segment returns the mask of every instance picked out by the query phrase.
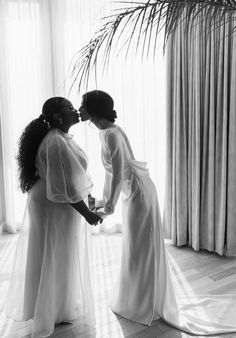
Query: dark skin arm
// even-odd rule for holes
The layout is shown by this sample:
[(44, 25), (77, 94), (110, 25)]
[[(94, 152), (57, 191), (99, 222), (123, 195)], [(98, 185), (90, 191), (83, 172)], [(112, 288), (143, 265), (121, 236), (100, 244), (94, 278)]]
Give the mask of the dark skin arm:
[(76, 203), (70, 203), (71, 206), (83, 216), (90, 225), (95, 225), (98, 223), (102, 223), (103, 219), (95, 213), (89, 210), (89, 209), (83, 200), (80, 201)]

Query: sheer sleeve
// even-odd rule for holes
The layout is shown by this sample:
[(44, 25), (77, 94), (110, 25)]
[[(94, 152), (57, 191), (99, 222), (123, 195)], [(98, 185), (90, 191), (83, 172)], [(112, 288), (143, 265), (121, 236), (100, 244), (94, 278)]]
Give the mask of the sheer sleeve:
[(123, 146), (121, 140), (117, 134), (113, 133), (108, 133), (106, 136), (106, 141), (110, 157), (111, 164), (112, 168), (112, 174), (109, 197), (108, 195), (106, 202), (105, 200), (104, 211), (107, 213), (113, 213), (119, 197), (121, 190), (124, 172), (124, 161)]
[(75, 203), (86, 198), (91, 190), (92, 186), (92, 182), (80, 162), (80, 157), (67, 143), (66, 139), (59, 135), (54, 135), (54, 137), (48, 139), (46, 145), (45, 160), (44, 162), (45, 166), (46, 190), (47, 198), (53, 202), (62, 203)]

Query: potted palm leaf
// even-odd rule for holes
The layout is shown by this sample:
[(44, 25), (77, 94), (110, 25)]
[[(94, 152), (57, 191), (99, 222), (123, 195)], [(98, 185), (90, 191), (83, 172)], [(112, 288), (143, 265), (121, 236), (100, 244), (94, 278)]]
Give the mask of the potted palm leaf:
[[(91, 72), (96, 71), (97, 61), (101, 55), (103, 58), (103, 67), (107, 66), (111, 54), (121, 49), (125, 50), (126, 57), (128, 56), (131, 45), (135, 45), (136, 52), (141, 51), (142, 58), (151, 54), (155, 57), (158, 32), (164, 31), (163, 50), (165, 51), (168, 39), (180, 23), (184, 24), (186, 30), (199, 18), (204, 21), (204, 28), (211, 30), (214, 22), (214, 27), (224, 21), (235, 19), (236, 11), (236, 0), (149, 0), (147, 1), (118, 1), (121, 7), (102, 19), (102, 24), (88, 43), (76, 55), (72, 71), (72, 83), (71, 88), (76, 84), (79, 90), (82, 84), (87, 86)], [(233, 32), (236, 27), (232, 27)]]

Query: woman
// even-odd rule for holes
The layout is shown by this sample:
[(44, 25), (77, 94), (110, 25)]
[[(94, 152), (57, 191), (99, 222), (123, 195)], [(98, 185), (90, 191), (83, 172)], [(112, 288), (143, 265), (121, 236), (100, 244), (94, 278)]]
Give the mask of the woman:
[(100, 217), (87, 208), (87, 198), (92, 186), (91, 180), (86, 172), (87, 166), (87, 159), (85, 153), (73, 140), (68, 131), (71, 126), (79, 122), (78, 113), (67, 99), (59, 97), (54, 97), (49, 99), (44, 103), (41, 115), (26, 127), (20, 139), (18, 157), (17, 155), (20, 177), (20, 185), (23, 192), (28, 192), (28, 198), (21, 233), (18, 241), (7, 303), (7, 315), (16, 320), (24, 320), (33, 319), (33, 337), (47, 337), (53, 332), (55, 323), (70, 322), (78, 317), (82, 320), (90, 320), (93, 313), (93, 298), (91, 288), (90, 265), (87, 226), (85, 221), (94, 226), (101, 221)]
[[(81, 106), (79, 109), (82, 122), (89, 120), (100, 130), (100, 136), (102, 147), (102, 160), (106, 172), (103, 196), (104, 200), (104, 214), (113, 214), (120, 194), (122, 190), (122, 224), (123, 238), (122, 255), (118, 282), (112, 294), (111, 308), (116, 313), (124, 317), (143, 324), (150, 325), (154, 320), (162, 318), (171, 325), (185, 331), (197, 334), (210, 334), (226, 332), (235, 332), (236, 328), (234, 321), (235, 305), (226, 321), (224, 310), (227, 308), (222, 305), (222, 300), (228, 305), (227, 309), (234, 304), (232, 298), (225, 296), (215, 302), (216, 296), (202, 298), (200, 302), (193, 297), (187, 297), (176, 298), (171, 278), (165, 250), (158, 201), (155, 187), (150, 177), (145, 163), (136, 161), (128, 139), (123, 130), (115, 124), (116, 114), (113, 108), (113, 99), (106, 93), (96, 89), (83, 95)], [(199, 311), (199, 304), (204, 310), (208, 305), (212, 308), (206, 315), (205, 311)]]

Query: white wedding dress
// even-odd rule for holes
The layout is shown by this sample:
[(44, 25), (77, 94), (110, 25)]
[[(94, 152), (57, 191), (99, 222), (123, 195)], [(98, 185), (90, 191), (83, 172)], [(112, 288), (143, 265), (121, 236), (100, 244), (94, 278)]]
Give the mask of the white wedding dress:
[(57, 129), (52, 129), (41, 142), (36, 159), (36, 166), (40, 178), (34, 185), (29, 193), (25, 213), (17, 246), (7, 300), (6, 314), (16, 320), (24, 320), (33, 319), (33, 337), (47, 337), (53, 332), (55, 323), (71, 321), (78, 318), (83, 323), (89, 323), (93, 317), (94, 306), (90, 272), (89, 227), (82, 216), (68, 203), (75, 203), (81, 200), (86, 200), (92, 186), (91, 181), (86, 172), (87, 164), (86, 155), (82, 150), (73, 140), (71, 135), (64, 133)]
[(184, 290), (182, 295), (177, 296), (173, 284), (165, 249), (158, 201), (155, 187), (150, 177), (145, 163), (135, 160), (129, 141), (121, 128), (116, 126), (99, 131), (102, 147), (102, 160), (106, 172), (104, 190), (105, 211), (112, 214), (120, 194), (122, 191), (122, 217), (123, 245), (119, 276), (117, 283), (112, 293), (111, 307), (114, 312), (126, 318), (149, 326), (155, 320), (161, 318), (171, 325), (186, 332), (199, 335), (206, 335), (232, 332), (236, 332), (236, 295), (228, 296), (202, 296), (190, 295), (186, 296)]

